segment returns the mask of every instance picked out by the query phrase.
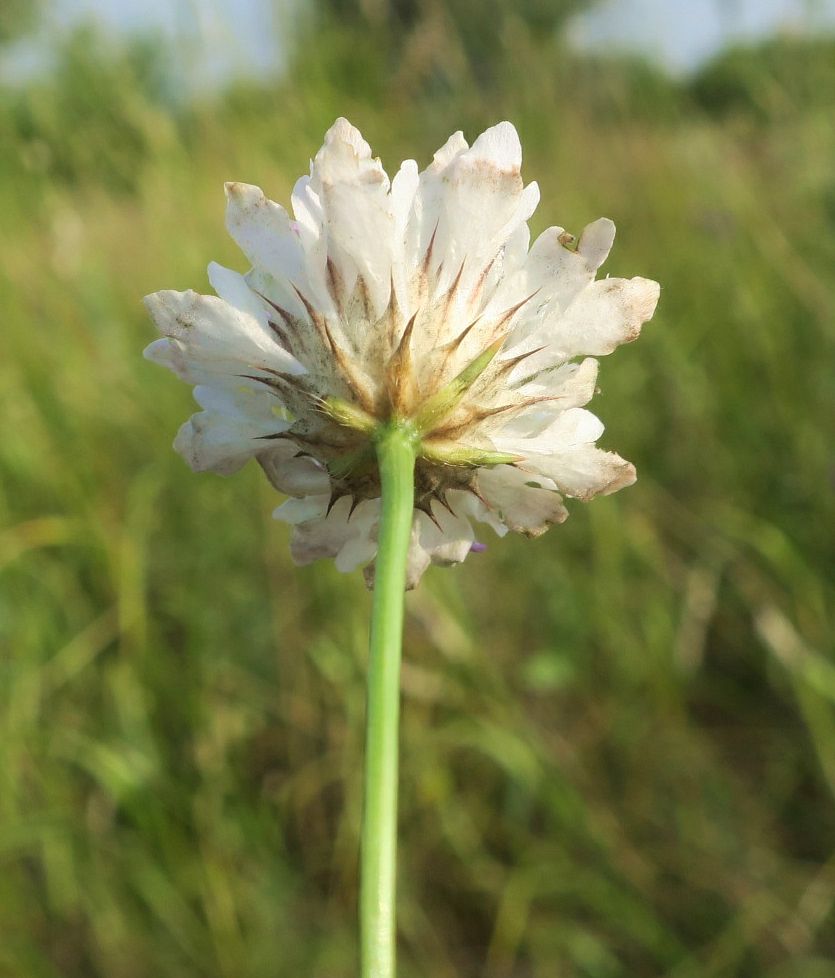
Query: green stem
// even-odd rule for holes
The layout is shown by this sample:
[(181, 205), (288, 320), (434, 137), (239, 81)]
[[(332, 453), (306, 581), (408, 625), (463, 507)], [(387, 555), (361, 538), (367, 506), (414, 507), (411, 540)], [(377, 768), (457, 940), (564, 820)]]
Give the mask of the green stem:
[(373, 602), (367, 685), (367, 711), (364, 800), (361, 847), (360, 890), (361, 978), (395, 978), (395, 908), (400, 668), (407, 558), (413, 517), (415, 448), (413, 432), (394, 423), (381, 432), (376, 442), (381, 484), (382, 503)]

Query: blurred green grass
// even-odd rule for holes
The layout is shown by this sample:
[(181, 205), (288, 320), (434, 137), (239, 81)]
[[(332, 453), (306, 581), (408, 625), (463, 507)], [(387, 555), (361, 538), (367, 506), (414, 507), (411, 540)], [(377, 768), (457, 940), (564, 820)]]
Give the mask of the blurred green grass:
[(162, 287), (205, 289), (208, 260), (244, 267), (223, 229), (223, 179), (256, 182), (282, 202), (336, 114), (348, 114), (391, 168), (408, 155), (424, 165), (450, 132), (462, 126), (469, 137), (503, 116), (517, 123), (526, 152), (524, 175), (543, 189), (534, 231), (556, 222), (574, 231), (603, 214), (620, 229), (608, 272), (652, 276), (664, 285), (660, 310), (638, 343), (603, 361), (597, 411), (609, 427), (603, 442), (638, 464), (637, 487), (583, 507), (538, 542), (504, 539), (457, 571), (432, 571), (410, 599), (404, 686), (400, 921), (402, 978), (828, 978), (835, 975), (835, 668), (832, 637), (835, 506), (835, 132), (830, 125), (832, 44), (774, 42), (766, 51), (736, 52), (681, 85), (636, 62), (576, 57), (512, 31), (490, 77), (444, 74), (416, 42), (399, 68), (374, 55), (374, 35), (333, 28), (283, 83), (243, 84), (193, 103), (177, 99), (154, 46), (108, 52), (93, 34), (68, 44), (54, 80), (0, 93), (0, 271), (4, 348), (0, 366), (0, 643), (3, 668), (0, 757), (0, 975), (12, 978), (268, 978), (355, 975), (356, 848), (368, 599), (359, 576), (341, 577), (329, 564), (296, 571), (288, 560), (286, 527), (272, 522), (273, 493), (253, 470), (229, 480), (190, 474), (169, 443), (193, 405), (187, 388), (139, 358), (152, 333), (139, 297)]

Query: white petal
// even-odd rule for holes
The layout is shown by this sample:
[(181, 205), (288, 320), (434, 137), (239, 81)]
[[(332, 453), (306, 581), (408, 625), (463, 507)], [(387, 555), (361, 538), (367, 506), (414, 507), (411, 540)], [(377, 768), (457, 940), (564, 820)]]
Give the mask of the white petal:
[(394, 226), (388, 178), (379, 161), (372, 159), (370, 149), (357, 130), (344, 119), (338, 119), (326, 135), (324, 144), (314, 159), (311, 174), (311, 187), (320, 199), (327, 238), (327, 252), (338, 273), (345, 301), (351, 296), (358, 275), (362, 276), (368, 289), (372, 307), (378, 317), (388, 304), (391, 278)]
[(174, 443), (175, 448), (195, 471), (212, 471), (225, 475), (229, 475), (266, 448), (264, 437), (284, 432), (290, 427), (291, 422), (275, 413), (276, 401), (269, 392), (252, 383), (243, 382), (236, 387), (196, 387), (194, 393), (196, 399), (205, 410), (192, 416), (180, 429)]
[(540, 374), (533, 380), (515, 389), (520, 397), (550, 397), (558, 400), (561, 410), (585, 405), (595, 394), (599, 365), (596, 359), (589, 357), (579, 362), (565, 364)]
[[(313, 233), (306, 231), (298, 221), (292, 222), (282, 207), (266, 198), (257, 186), (229, 182), (226, 186), (227, 198), (227, 228), (252, 264), (252, 270), (243, 278), (265, 311), (264, 297), (302, 320), (307, 320), (308, 314), (299, 292), (318, 309), (324, 312), (332, 311), (332, 304), (324, 279), (324, 242), (321, 246), (321, 260), (316, 252), (320, 229)], [(217, 293), (235, 305), (239, 305), (230, 289), (233, 283), (228, 278), (215, 281), (216, 267), (210, 266), (210, 277)], [(303, 237), (309, 248), (303, 245)]]
[[(380, 499), (365, 500), (351, 513), (352, 501), (347, 497), (341, 497), (327, 513), (328, 500), (325, 496), (323, 512), (321, 502), (317, 511), (311, 503), (310, 510), (316, 514), (306, 520), (302, 518), (305, 512), (302, 500), (290, 500), (277, 509), (274, 516), (296, 524), (291, 543), (291, 555), (297, 564), (304, 565), (323, 557), (336, 557), (338, 570), (346, 571), (371, 560), (376, 552), (376, 528), (379, 521)], [(288, 519), (286, 507), (293, 502), (299, 505), (289, 508), (289, 514), (293, 519)]]
[(263, 370), (291, 374), (304, 373), (304, 368), (278, 344), (268, 328), (253, 316), (243, 312), (217, 297), (200, 295), (194, 292), (163, 291), (145, 297), (145, 303), (158, 328), (168, 341), (151, 344), (145, 351), (146, 358), (165, 364), (187, 382), (199, 383), (216, 376), (237, 376), (253, 370)]
[(433, 155), (433, 161), (427, 169), (427, 173), (441, 174), (448, 168), (451, 163), (470, 147), (460, 130), (452, 134), (443, 146), (438, 149)]
[[(343, 177), (351, 177), (355, 168), (355, 161), (371, 161), (371, 149), (358, 130), (345, 117), (339, 117), (325, 134), (324, 143), (313, 162), (312, 172), (326, 170), (330, 176), (339, 178), (341, 169)], [(382, 168), (377, 160), (377, 168), (382, 172)]]
[(614, 236), (614, 224), (606, 219), (601, 219), (584, 228), (576, 252), (563, 245), (564, 230), (558, 227), (549, 228), (537, 238), (521, 268), (500, 286), (491, 302), (490, 311), (508, 308), (524, 300), (528, 300), (515, 319), (513, 331), (505, 347), (504, 356), (516, 355), (517, 345), (532, 333), (536, 333), (538, 346), (543, 344), (544, 323), (560, 315), (581, 292), (593, 281), (596, 271), (608, 253)]
[(278, 491), (291, 496), (299, 497), (330, 494), (330, 477), (326, 469), (316, 460), (306, 455), (299, 455), (300, 448), (292, 442), (282, 439), (269, 449), (258, 454), (258, 459), (268, 479)]
[[(514, 441), (514, 451), (525, 455), (525, 461), (518, 465), (521, 470), (544, 475), (551, 479), (558, 489), (569, 496), (586, 499), (598, 494), (608, 494), (633, 483), (636, 477), (634, 467), (616, 454), (603, 451), (593, 446), (604, 430), (602, 423), (591, 413), (578, 407), (562, 413), (551, 426), (534, 438)], [(493, 438), (501, 450), (510, 450), (502, 440)]]
[(366, 564), (373, 559), (377, 551), (376, 529), (379, 522), (380, 500), (366, 500), (359, 504), (350, 518), (348, 525), (352, 532), (336, 556), (335, 567), (342, 573), (350, 572), (360, 566)]
[[(521, 386), (513, 392), (513, 397), (523, 402), (527, 399), (545, 399), (532, 404), (505, 420), (499, 415), (495, 420), (492, 436), (506, 439), (509, 444), (515, 439), (528, 439), (536, 436), (553, 423), (562, 412), (588, 403), (594, 395), (599, 362), (592, 358), (587, 358), (579, 363), (568, 363), (538, 376), (536, 380)], [(504, 393), (500, 400), (512, 403), (513, 399)]]
[[(429, 519), (422, 513), (416, 513), (413, 528), (413, 533), (407, 560), (406, 589), (411, 590), (415, 588), (431, 563), (431, 555), (418, 542), (424, 519)], [(366, 582), (369, 588), (373, 587), (375, 567), (371, 574), (366, 574)]]
[(521, 168), (522, 154), (521, 144), (515, 127), (509, 122), (504, 121), (486, 130), (478, 136), (471, 149), (469, 154), (474, 158), (491, 164), (500, 170), (509, 171), (517, 171)]
[(322, 312), (330, 312), (334, 311), (331, 297), (327, 287), (326, 271), (328, 254), (324, 212), (322, 202), (313, 187), (309, 176), (303, 176), (295, 184), (291, 197), (294, 215), (296, 219), (295, 229), (305, 257), (305, 271), (307, 278), (307, 288), (300, 287), (308, 299)]
[(433, 563), (447, 565), (462, 562), (470, 551), (474, 538), (472, 526), (467, 518), (450, 512), (438, 502), (433, 500), (431, 507), (435, 522), (429, 520), (423, 524), (420, 537), (420, 543), (431, 555)]
[(502, 465), (491, 468), (480, 469), (478, 475), (478, 488), (487, 503), (496, 513), (498, 517), (511, 530), (530, 536), (537, 536), (544, 532), (551, 524), (564, 522), (568, 514), (552, 481), (544, 478), (533, 479), (531, 475), (511, 466)]
[(610, 219), (601, 218), (585, 227), (581, 235), (577, 247), (577, 253), (584, 258), (589, 268), (594, 271), (600, 268), (610, 253), (616, 231), (614, 223)]
[(293, 525), (301, 524), (313, 520), (318, 520), (326, 516), (330, 494), (317, 495), (299, 498), (290, 498), (274, 510), (273, 514), (274, 518)]
[(460, 517), (465, 517), (489, 525), (494, 532), (500, 537), (506, 536), (509, 527), (499, 518), (498, 514), (472, 492), (467, 490), (450, 490), (447, 494), (446, 498), (455, 514)]
[(502, 358), (507, 359), (527, 351), (539, 350), (518, 365), (510, 375), (511, 384), (539, 369), (544, 369), (582, 354), (601, 355), (610, 353), (620, 344), (633, 341), (639, 335), (642, 324), (652, 317), (659, 298), (660, 288), (657, 282), (637, 277), (630, 279), (610, 278), (592, 282), (580, 291), (564, 311), (557, 311), (557, 304), (541, 312), (541, 317), (524, 341), (503, 351)]
[(253, 317), (265, 328), (269, 318), (263, 300), (258, 297), (248, 284), (244, 276), (215, 262), (211, 262), (208, 267), (208, 276), (210, 284), (220, 298), (242, 312)]
[(462, 293), (468, 292), (517, 227), (530, 217), (538, 202), (539, 192), (535, 183), (524, 189), (521, 176), (521, 150), (515, 130), (510, 123), (502, 123), (480, 135), (471, 148), (454, 158), (444, 179), (438, 210), (438, 226), (434, 263), (438, 278), (436, 287), (439, 293), (445, 291), (457, 275), (463, 263), (464, 271), (459, 287)]
[(404, 310), (409, 305), (407, 287), (411, 273), (406, 260), (406, 241), (407, 229), (419, 184), (419, 177), (417, 165), (412, 159), (403, 162), (399, 171), (392, 180), (390, 205), (393, 219), (392, 240), (392, 277), (399, 306)]
[(587, 500), (598, 494), (607, 495), (636, 482), (636, 473), (633, 465), (615, 453), (607, 452), (588, 445), (583, 445), (549, 456), (536, 456), (523, 465), (550, 477), (562, 492), (572, 497)]
[(590, 412), (579, 408), (571, 408), (560, 413), (550, 425), (532, 437), (521, 437), (519, 432), (509, 425), (491, 435), (491, 440), (498, 451), (528, 456), (550, 454), (578, 445), (594, 443), (604, 431), (604, 427), (597, 417)]
[[(529, 254), (530, 242), (530, 230), (526, 222), (522, 222), (507, 240), (501, 255), (501, 260), (498, 264), (503, 276), (508, 277), (516, 273), (525, 263)], [(490, 294), (493, 290), (488, 288), (485, 293)], [(512, 305), (516, 303), (510, 302), (506, 305)], [(517, 302), (526, 296), (522, 295)]]
[(288, 216), (283, 207), (268, 199), (260, 188), (247, 184), (230, 182), (224, 185), (227, 197), (226, 224), (230, 234), (255, 268), (278, 279), (289, 279), (304, 288), (305, 273), (304, 255), (297, 232), (293, 230)]
[(419, 175), (416, 162), (412, 160), (406, 160), (401, 165), (400, 169), (393, 179), (391, 186), (391, 207), (394, 220), (395, 236), (402, 241), (419, 184)]
[(545, 331), (551, 343), (561, 348), (568, 357), (581, 354), (600, 355), (611, 353), (618, 345), (637, 339), (641, 325), (652, 317), (661, 293), (657, 282), (637, 277), (630, 279), (609, 278), (594, 282), (580, 294), (553, 328)]
[(414, 588), (430, 562), (444, 566), (462, 562), (470, 552), (474, 539), (474, 532), (468, 519), (452, 513), (434, 499), (431, 504), (432, 518), (422, 511), (415, 511), (412, 538), (409, 552), (407, 574), (407, 587)]
[(434, 155), (433, 162), (420, 174), (418, 187), (414, 197), (412, 212), (408, 220), (404, 258), (413, 270), (421, 265), (439, 221), (442, 198), (448, 181), (449, 171), (453, 162), (468, 149), (468, 144), (459, 130), (451, 136), (447, 141)]
[(298, 179), (293, 189), (291, 196), (293, 211), (296, 221), (296, 230), (300, 240), (304, 243), (306, 252), (310, 249), (311, 245), (321, 237), (324, 221), (321, 200), (311, 185), (311, 178), (307, 174)]

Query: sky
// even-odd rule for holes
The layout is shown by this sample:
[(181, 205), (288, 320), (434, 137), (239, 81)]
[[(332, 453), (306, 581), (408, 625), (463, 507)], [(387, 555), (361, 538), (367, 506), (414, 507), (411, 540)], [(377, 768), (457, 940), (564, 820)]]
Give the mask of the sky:
[[(93, 20), (115, 35), (146, 31), (160, 32), (183, 46), (191, 80), (196, 87), (210, 86), (235, 74), (264, 74), (282, 69), (282, 38), (292, 17), (292, 7), (305, 0), (141, 0), (50, 0), (48, 22), (36, 37), (14, 44), (0, 54), (0, 79), (22, 79), (48, 63), (50, 42), (82, 21)], [(730, 41), (754, 39), (776, 32), (808, 29), (835, 30), (835, 0), (604, 0), (588, 12), (575, 18), (568, 35), (581, 48), (631, 50), (649, 54), (675, 72), (689, 72)]]
[(40, 70), (49, 60), (49, 50), (55, 40), (81, 23), (95, 23), (110, 35), (121, 36), (139, 33), (160, 34), (182, 46), (190, 80), (198, 88), (221, 81), (233, 75), (261, 75), (282, 69), (282, 30), (294, 0), (139, 0), (47, 0), (48, 16), (35, 36), (21, 41), (0, 52), (0, 79), (24, 78)]
[(607, 0), (575, 20), (570, 31), (570, 37), (576, 45), (583, 47), (603, 47), (640, 51), (658, 59), (674, 72), (687, 72), (697, 67), (730, 42), (756, 39), (772, 33), (806, 30), (835, 30), (835, 0)]

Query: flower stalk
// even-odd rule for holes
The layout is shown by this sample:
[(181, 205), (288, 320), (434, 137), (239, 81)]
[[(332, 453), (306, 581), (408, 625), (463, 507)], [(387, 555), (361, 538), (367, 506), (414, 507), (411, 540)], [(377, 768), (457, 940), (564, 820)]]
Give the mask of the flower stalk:
[(407, 560), (412, 528), (414, 497), (415, 435), (409, 426), (394, 422), (382, 427), (375, 440), (381, 483), (381, 507), (368, 667), (364, 800), (361, 841), (360, 908), (361, 978), (395, 978), (396, 837), (397, 833), (398, 749), (400, 690), (400, 670)]

